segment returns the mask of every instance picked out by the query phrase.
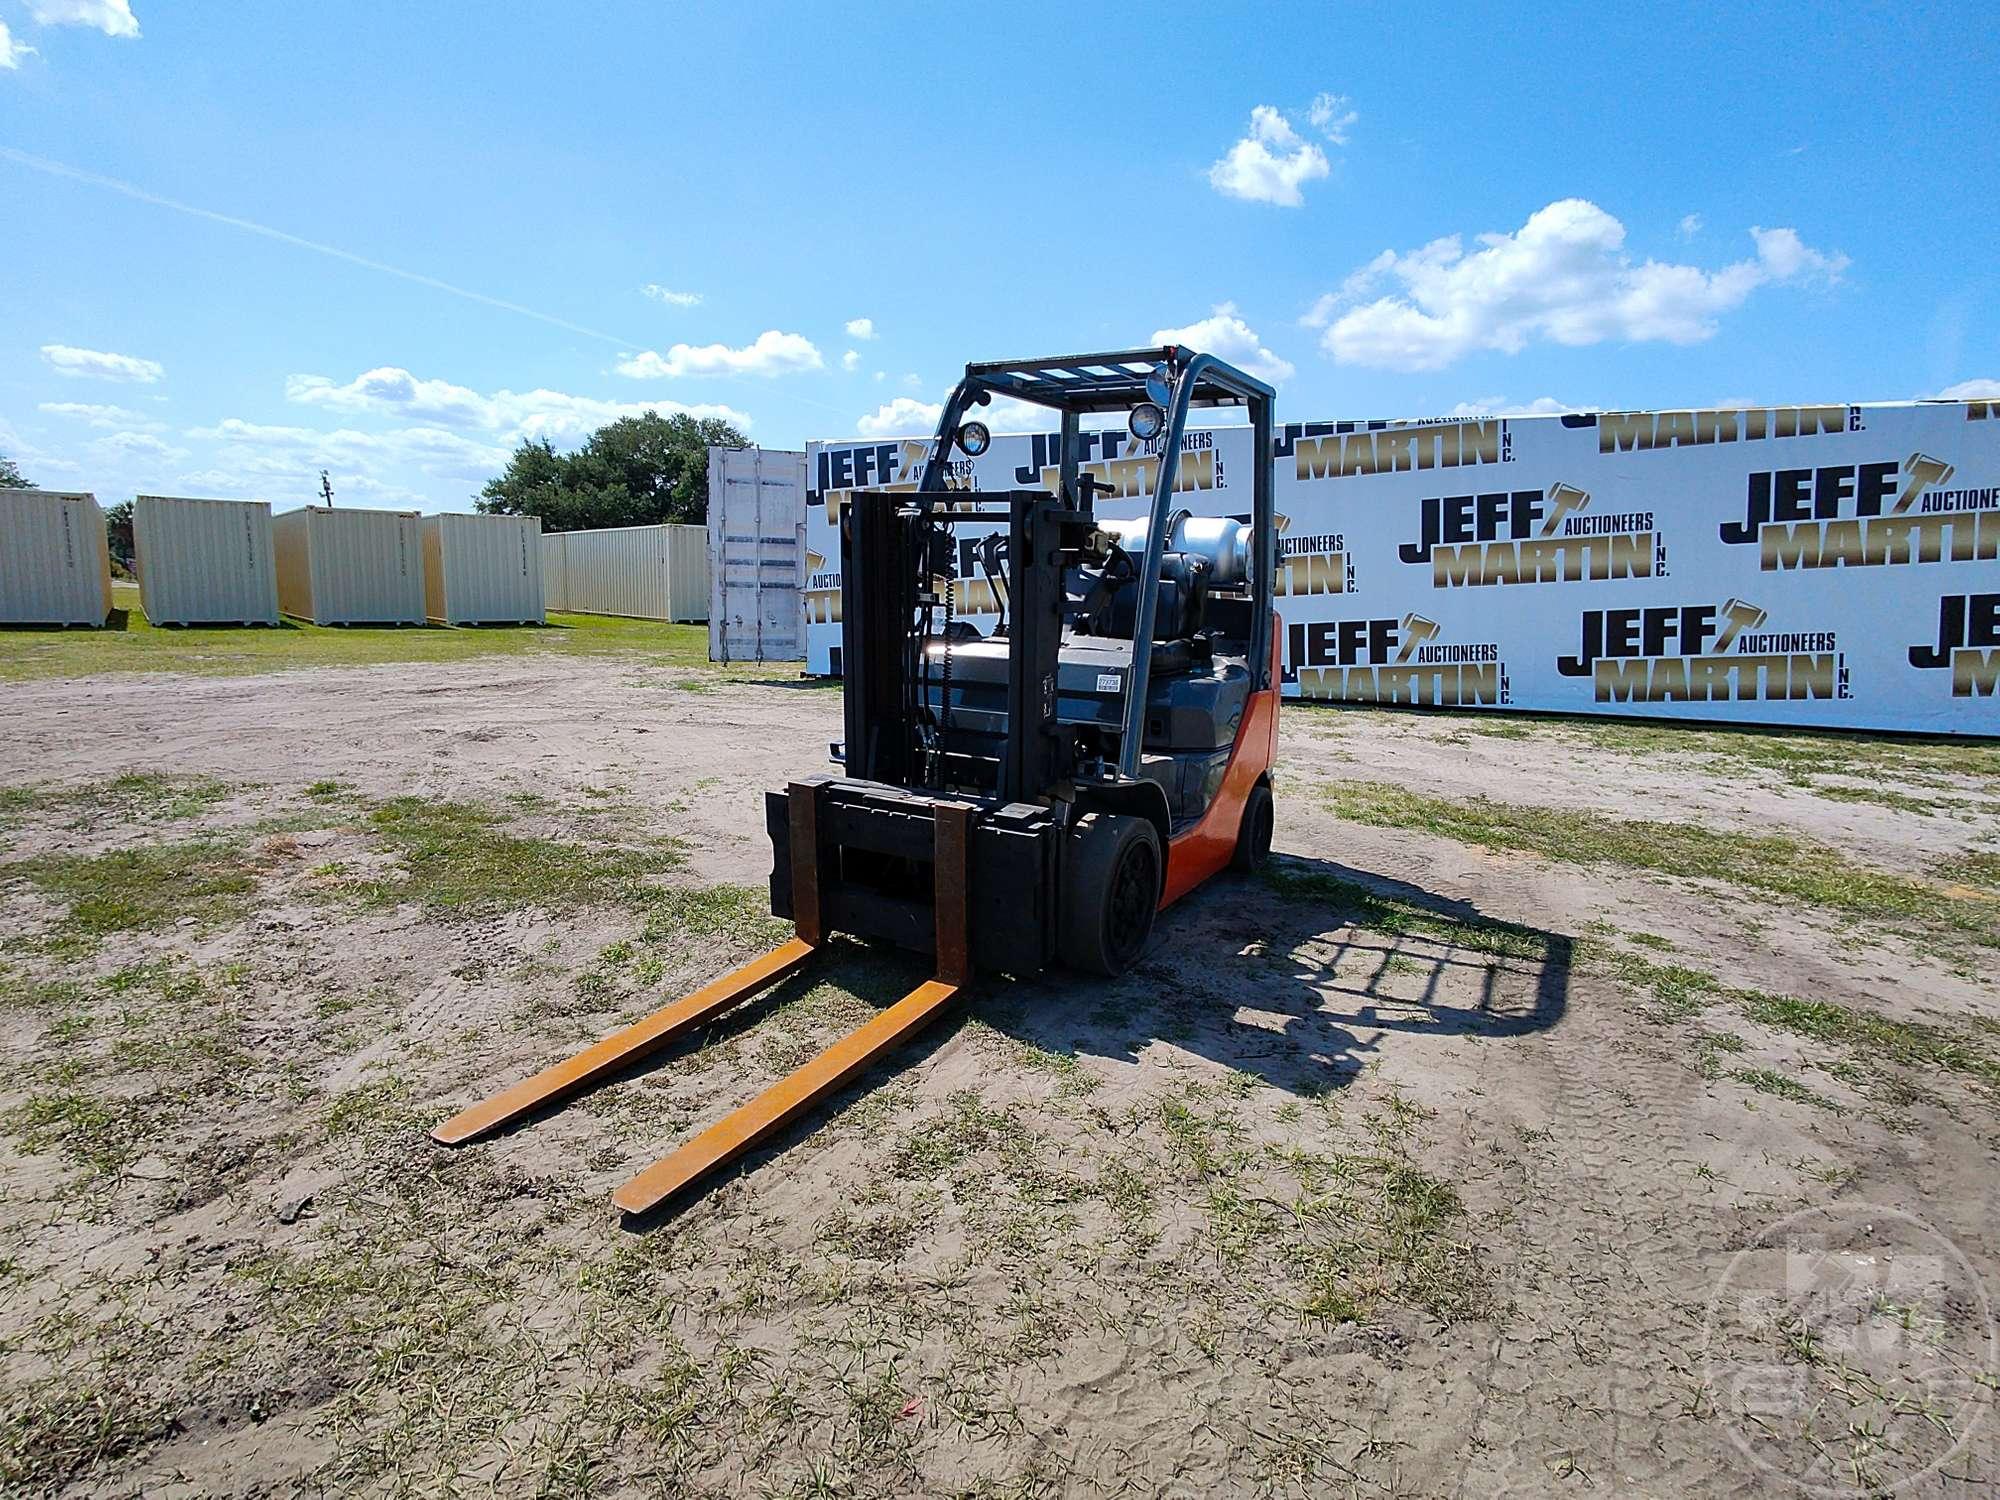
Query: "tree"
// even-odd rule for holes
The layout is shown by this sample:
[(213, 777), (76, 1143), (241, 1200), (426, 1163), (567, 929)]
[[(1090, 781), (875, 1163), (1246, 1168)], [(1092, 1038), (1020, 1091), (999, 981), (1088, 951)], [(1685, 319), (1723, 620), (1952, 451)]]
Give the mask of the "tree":
[(15, 462), (4, 454), (0, 454), (0, 488), (33, 488), (33, 484), (24, 477)]
[(620, 419), (598, 430), (575, 453), (560, 454), (548, 439), (524, 441), (513, 455), (504, 474), (486, 483), (476, 501), (481, 513), (539, 516), (547, 532), (666, 523), (704, 524), (707, 518), (707, 447), (712, 446), (744, 447), (748, 439), (722, 419), (650, 413)]
[(128, 570), (134, 566), (135, 550), (133, 527), (134, 502), (127, 500), (111, 507), (105, 513), (108, 548), (113, 561)]

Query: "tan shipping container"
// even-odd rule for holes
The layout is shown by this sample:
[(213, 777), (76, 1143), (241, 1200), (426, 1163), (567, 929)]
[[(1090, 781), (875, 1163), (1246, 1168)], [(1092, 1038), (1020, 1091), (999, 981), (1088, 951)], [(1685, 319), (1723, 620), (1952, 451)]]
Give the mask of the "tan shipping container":
[(426, 610), (429, 619), (453, 625), (495, 623), (545, 623), (539, 517), (448, 513), (426, 517), (423, 522)]
[(112, 608), (110, 561), (104, 514), (90, 493), (0, 488), (0, 623), (104, 626)]
[(544, 583), (560, 580), (549, 596), (551, 609), (686, 622), (706, 621), (709, 603), (707, 528), (694, 525), (656, 525), (558, 533), (544, 537)]
[(421, 624), (425, 622), (424, 573), (419, 513), (307, 506), (272, 518), (279, 604), (283, 613), (319, 624)]
[(140, 495), (134, 499), (133, 520), (136, 563), (145, 615), (153, 625), (212, 623), (279, 624), (279, 613), (271, 511), (266, 502)]
[(566, 612), (570, 609), (567, 596), (566, 533), (545, 533), (541, 540), (541, 557), (545, 608), (551, 611)]

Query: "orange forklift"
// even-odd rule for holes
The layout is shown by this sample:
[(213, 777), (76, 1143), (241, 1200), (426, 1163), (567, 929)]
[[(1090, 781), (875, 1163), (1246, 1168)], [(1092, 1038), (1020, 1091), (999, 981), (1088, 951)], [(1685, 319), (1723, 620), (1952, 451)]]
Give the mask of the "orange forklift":
[[(984, 971), (1024, 974), (1058, 963), (1087, 974), (1118, 976), (1139, 958), (1158, 912), (1224, 868), (1257, 869), (1271, 847), (1280, 642), (1271, 596), (1276, 558), (1272, 454), (1274, 392), (1264, 383), (1207, 354), (1171, 347), (969, 365), (948, 402), (915, 490), (854, 492), (839, 515), (845, 740), (832, 748), (842, 774), (810, 775), (766, 796), (773, 912), (796, 926), (792, 940), (599, 1043), (437, 1126), (433, 1139), (455, 1146), (503, 1128), (609, 1078), (805, 965), (834, 932), (890, 942), (935, 956), (936, 976), (744, 1106), (623, 1184), (612, 1199), (627, 1215), (645, 1215), (776, 1132), (932, 1020)], [(1052, 409), (1061, 420), (1058, 490), (985, 491), (948, 485), (954, 452), (977, 459), (992, 435), (972, 414), (1001, 395)], [(1173, 507), (1183, 435), (1193, 409), (1245, 406), (1255, 452), (1248, 516), (1198, 517)], [(1149, 513), (1127, 521), (1098, 516), (1099, 483), (1078, 464), (1082, 420), (1117, 413), (1157, 465)], [(980, 617), (965, 618), (969, 564), (984, 574)]]

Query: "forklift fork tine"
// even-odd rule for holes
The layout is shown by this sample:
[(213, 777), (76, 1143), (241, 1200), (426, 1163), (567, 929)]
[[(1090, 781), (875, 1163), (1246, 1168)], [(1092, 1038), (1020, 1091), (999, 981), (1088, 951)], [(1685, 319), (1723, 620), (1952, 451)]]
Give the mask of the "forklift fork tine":
[(613, 1203), (627, 1215), (642, 1216), (697, 1180), (760, 1143), (919, 1030), (958, 994), (962, 986), (933, 978), (837, 1042), (788, 1077), (626, 1182), (613, 1195)]
[(793, 971), (816, 950), (812, 943), (797, 937), (570, 1058), (456, 1115), (431, 1130), (432, 1139), (447, 1145), (461, 1144), (510, 1123), (539, 1108), (567, 1098), (666, 1045), (670, 1041)]

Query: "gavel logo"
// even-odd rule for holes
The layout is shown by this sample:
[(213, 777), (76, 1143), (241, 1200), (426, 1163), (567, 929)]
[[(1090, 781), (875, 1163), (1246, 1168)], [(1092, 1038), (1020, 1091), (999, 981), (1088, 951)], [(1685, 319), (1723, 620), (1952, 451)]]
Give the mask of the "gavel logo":
[(1442, 628), (1437, 622), (1413, 612), (1404, 616), (1400, 625), (1405, 639), (1396, 660), (1398, 664), (1407, 662), (1418, 648), (1438, 636)]
[(1909, 480), (1894, 507), (1895, 514), (1905, 513), (1926, 489), (1946, 483), (1955, 472), (1954, 466), (1944, 461), (1920, 452), (1913, 452), (1903, 461), (1902, 470)]
[(1591, 498), (1588, 492), (1559, 480), (1548, 488), (1547, 497), (1551, 507), (1549, 514), (1540, 531), (1540, 536), (1547, 537), (1555, 535), (1563, 520), (1568, 516), (1587, 507)]
[(1743, 600), (1731, 598), (1724, 605), (1721, 612), (1725, 623), (1717, 638), (1715, 650), (1717, 654), (1724, 652), (1743, 631), (1754, 631), (1762, 627), (1768, 619), (1767, 611)]

